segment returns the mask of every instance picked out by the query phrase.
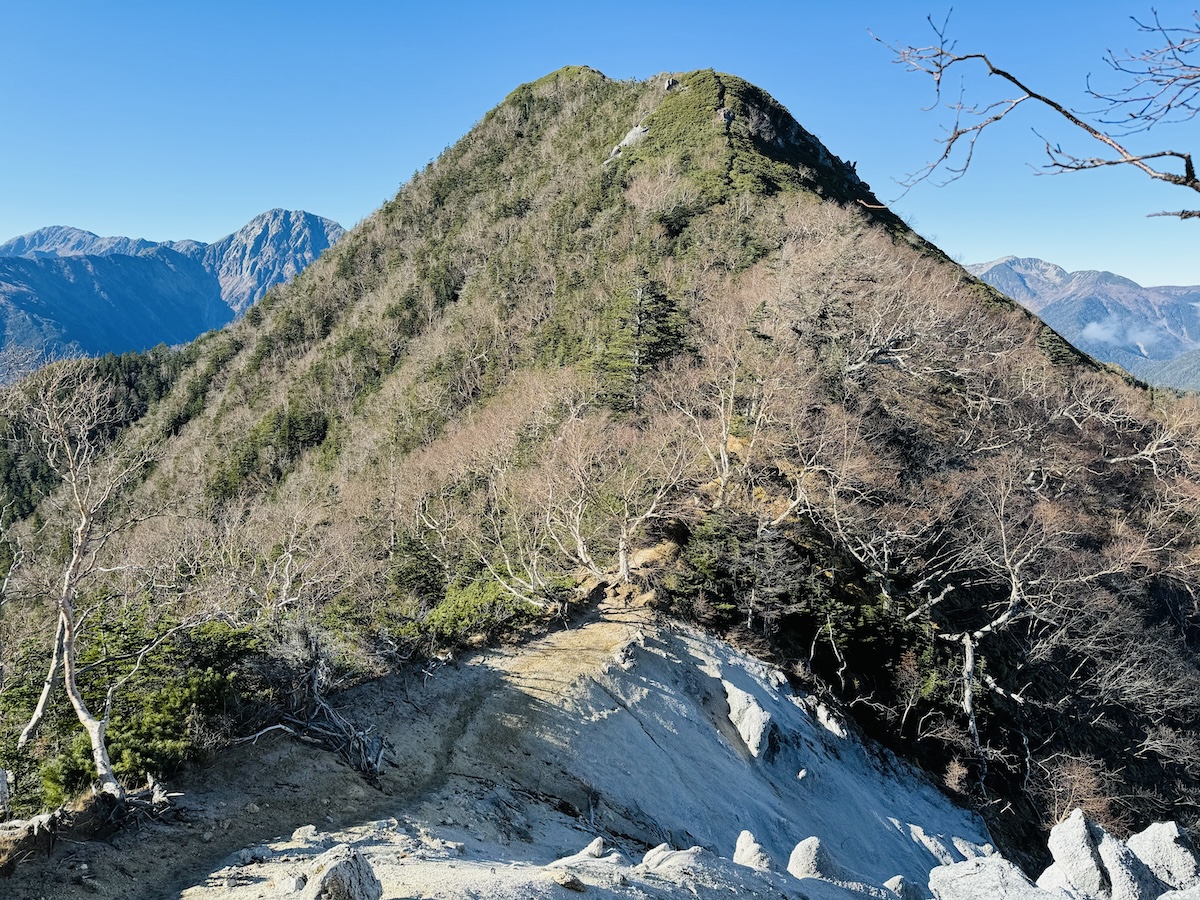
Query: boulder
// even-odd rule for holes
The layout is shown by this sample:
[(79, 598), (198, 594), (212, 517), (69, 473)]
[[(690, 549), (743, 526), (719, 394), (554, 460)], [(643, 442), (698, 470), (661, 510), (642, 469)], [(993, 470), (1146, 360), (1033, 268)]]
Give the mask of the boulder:
[(312, 873), (308, 880), (302, 895), (303, 900), (382, 900), (383, 888), (370, 863), (359, 851), (343, 843), (316, 857), (312, 866)]
[(790, 874), (799, 880), (812, 879), (842, 888), (847, 896), (890, 900), (892, 892), (868, 883), (861, 877), (847, 870), (834, 861), (818, 837), (812, 836), (797, 844), (790, 856), (787, 869)]
[(1098, 825), (1086, 819), (1081, 810), (1077, 809), (1052, 829), (1048, 843), (1054, 862), (1038, 879), (1037, 885), (1046, 890), (1058, 890), (1075, 896), (1097, 900), (1140, 900), (1157, 897), (1169, 888), (1126, 846)]
[(1016, 866), (999, 856), (986, 856), (934, 868), (929, 875), (929, 887), (936, 900), (1062, 900), (1062, 893), (1044, 890), (1034, 885)]
[(582, 892), (586, 891), (586, 885), (574, 874), (565, 869), (554, 872), (552, 878), (554, 882), (568, 890), (578, 892)]
[(1139, 860), (1147, 866), (1162, 882), (1178, 890), (1200, 887), (1200, 863), (1189, 839), (1175, 822), (1155, 823), (1126, 841), (1127, 846)]
[(901, 875), (897, 875), (884, 883), (884, 887), (891, 891), (900, 900), (925, 900), (925, 892), (915, 884)]
[(844, 870), (832, 860), (823, 844), (818, 837), (812, 836), (798, 843), (790, 855), (786, 870), (797, 879), (812, 878), (835, 882), (844, 882), (852, 880)]
[(670, 876), (672, 872), (708, 868), (715, 858), (711, 852), (701, 847), (692, 847), (686, 850), (675, 850), (665, 843), (657, 846), (646, 853), (643, 859), (642, 867), (649, 871)]
[(734, 863), (753, 869), (761, 871), (766, 871), (772, 869), (772, 862), (765, 850), (755, 839), (753, 834), (747, 830), (742, 830), (739, 835), (733, 857)]

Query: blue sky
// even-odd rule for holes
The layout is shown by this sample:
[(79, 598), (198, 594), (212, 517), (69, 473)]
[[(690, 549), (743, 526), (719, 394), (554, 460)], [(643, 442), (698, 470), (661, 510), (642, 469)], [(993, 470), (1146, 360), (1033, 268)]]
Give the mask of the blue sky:
[[(859, 174), (910, 223), (961, 262), (985, 261), (1007, 254), (1039, 256), (1071, 269), (1110, 269), (1147, 284), (1200, 283), (1200, 222), (1146, 217), (1147, 212), (1200, 205), (1200, 198), (1125, 170), (1038, 177), (1041, 143), (1032, 128), (1085, 153), (1089, 146), (1048, 118), (1024, 114), (985, 136), (968, 176), (944, 188), (925, 183), (904, 194), (896, 182), (936, 155), (943, 116), (921, 110), (934, 99), (927, 79), (905, 72), (871, 36), (921, 43), (932, 37), (924, 16), (944, 17), (949, 4), (898, 2), (686, 2), (394, 2), (347, 0), (341, 3), (207, 0), (203, 3), (0, 0), (0, 240), (55, 223), (151, 239), (217, 239), (269, 207), (303, 208), (351, 226), (389, 198), (409, 176), (459, 137), (515, 86), (566, 64), (587, 64), (621, 80), (707, 67), (738, 74), (768, 90), (837, 155), (857, 161)], [(1045, 93), (1085, 107), (1085, 75), (1106, 76), (1103, 51), (1145, 45), (1129, 18), (1150, 8), (1099, 0), (1082, 16), (1069, 4), (964, 0), (955, 5), (950, 27), (962, 50), (982, 49)], [(1200, 150), (1200, 123), (1187, 123), (1148, 137), (1153, 146)], [(1191, 6), (1159, 3), (1163, 19), (1185, 23)], [(983, 96), (989, 86), (979, 73), (965, 85), (969, 96)]]

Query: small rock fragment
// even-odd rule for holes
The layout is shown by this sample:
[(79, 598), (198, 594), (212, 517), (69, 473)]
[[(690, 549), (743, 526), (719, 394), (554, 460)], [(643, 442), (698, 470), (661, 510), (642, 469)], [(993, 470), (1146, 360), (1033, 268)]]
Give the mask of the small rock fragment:
[(585, 892), (586, 886), (578, 877), (568, 870), (563, 869), (553, 871), (551, 876), (552, 880), (559, 885), (569, 890), (577, 892)]

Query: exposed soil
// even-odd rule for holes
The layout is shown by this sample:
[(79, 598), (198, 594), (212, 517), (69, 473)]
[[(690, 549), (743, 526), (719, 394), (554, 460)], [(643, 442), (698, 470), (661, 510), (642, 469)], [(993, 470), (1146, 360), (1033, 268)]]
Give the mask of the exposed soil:
[[(521, 785), (525, 791), (549, 797), (562, 810), (576, 816), (587, 804), (587, 794), (552, 760), (523, 746), (538, 717), (555, 706), (576, 680), (603, 665), (651, 619), (649, 609), (624, 595), (608, 597), (584, 619), (518, 648), (487, 650), (427, 672), (411, 672), (364, 685), (337, 697), (336, 705), (345, 716), (386, 736), (389, 762), (376, 788), (338, 757), (276, 730), (254, 743), (228, 749), (209, 765), (194, 770), (166, 787), (181, 794), (163, 821), (145, 821), (100, 839), (45, 841), (7, 877), (0, 878), (0, 893), (8, 900), (178, 897), (186, 887), (202, 883), (238, 850), (284, 839), (306, 824), (328, 833), (407, 813), (452, 826), (456, 786)], [(522, 826), (497, 822), (496, 834), (507, 842), (506, 828), (519, 836)]]

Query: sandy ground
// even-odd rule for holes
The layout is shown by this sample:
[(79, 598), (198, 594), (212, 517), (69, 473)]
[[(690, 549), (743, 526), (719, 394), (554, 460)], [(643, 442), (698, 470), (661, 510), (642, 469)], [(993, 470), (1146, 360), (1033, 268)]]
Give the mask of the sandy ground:
[[(483, 651), (433, 671), (382, 680), (337, 697), (342, 713), (386, 737), (390, 761), (377, 788), (335, 757), (277, 731), (225, 754), (214, 765), (168, 787), (181, 793), (173, 812), (178, 821), (122, 832), (107, 842), (60, 843), (0, 882), (2, 900), (85, 897), (202, 900), (315, 896), (322, 854), (344, 844), (366, 858), (382, 885), (384, 898), (517, 898), (569, 896), (581, 889), (596, 897), (806, 897), (812, 900), (896, 897), (882, 886), (901, 876), (924, 886), (932, 868), (990, 854), (984, 827), (897, 758), (856, 738), (835, 713), (793, 691), (780, 672), (697, 630), (655, 619), (640, 599), (616, 592), (575, 623), (519, 647)], [(751, 834), (760, 867), (734, 863), (735, 849)], [(799, 845), (819, 837), (821, 846), (796, 863)]]
[[(610, 597), (581, 621), (522, 647), (485, 651), (442, 667), (428, 677), (418, 672), (365, 685), (337, 698), (336, 705), (356, 722), (372, 725), (388, 739), (389, 763), (378, 787), (373, 787), (338, 757), (275, 731), (254, 744), (231, 748), (212, 764), (167, 787), (181, 793), (169, 824), (149, 823), (105, 841), (58, 842), (48, 856), (26, 860), (12, 877), (0, 878), (0, 896), (8, 900), (75, 898), (175, 898), (187, 887), (201, 883), (237, 851), (288, 838), (296, 829), (312, 824), (325, 834), (390, 817), (403, 808), (417, 809), (437, 822), (452, 821), (457, 794), (451, 781), (489, 790), (502, 781), (547, 787), (561, 779), (561, 771), (546, 774), (547, 762), (512, 757), (512, 745), (543, 707), (560, 697), (575, 681), (598, 666), (652, 619), (646, 607)], [(562, 846), (563, 855), (577, 851), (579, 846)]]

